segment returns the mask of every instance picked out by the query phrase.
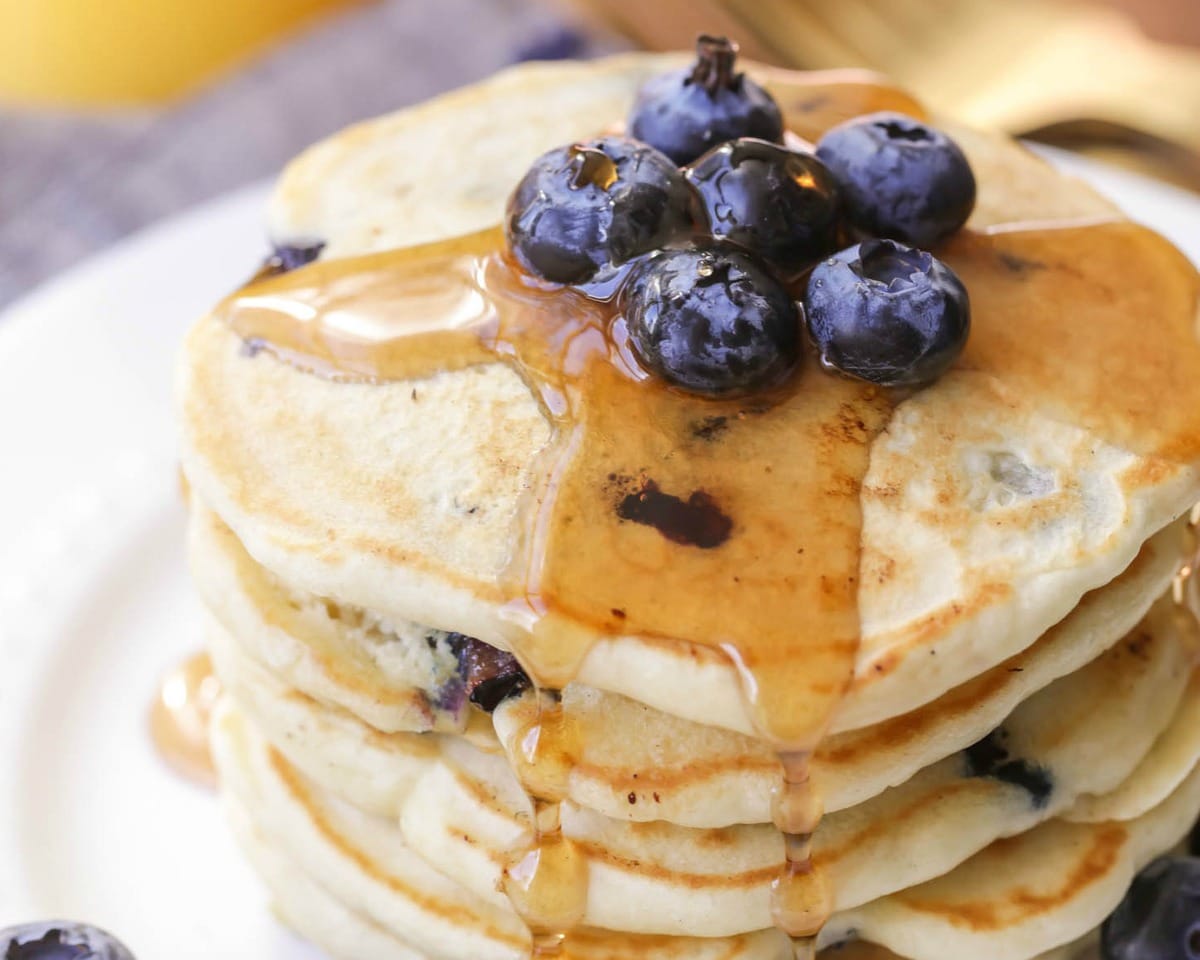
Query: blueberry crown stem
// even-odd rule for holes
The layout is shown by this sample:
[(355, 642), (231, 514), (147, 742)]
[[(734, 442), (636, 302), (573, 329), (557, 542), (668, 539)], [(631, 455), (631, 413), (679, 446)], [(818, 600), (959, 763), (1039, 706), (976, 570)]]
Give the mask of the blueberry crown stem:
[(735, 74), (734, 69), (739, 46), (728, 38), (705, 35), (700, 35), (696, 45), (698, 58), (689, 78), (689, 82), (698, 84), (713, 97), (723, 88), (732, 90), (737, 88), (741, 79), (741, 74)]

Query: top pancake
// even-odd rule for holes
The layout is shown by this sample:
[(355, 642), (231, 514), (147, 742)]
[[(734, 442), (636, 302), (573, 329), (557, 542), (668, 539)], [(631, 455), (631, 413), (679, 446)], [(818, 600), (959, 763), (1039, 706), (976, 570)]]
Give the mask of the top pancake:
[[(1081, 296), (1105, 283), (1124, 259), (1144, 260), (1145, 295), (1126, 301), (1138, 309), (1139, 332), (1085, 315), (1047, 341), (1044, 355), (1006, 339), (1015, 302), (974, 303), (978, 322), (962, 362), (938, 383), (899, 405), (888, 428), (873, 442), (863, 490), (862, 641), (852, 690), (834, 720), (834, 729), (853, 729), (911, 710), (1023, 649), (1070, 611), (1084, 594), (1119, 575), (1146, 539), (1200, 499), (1200, 426), (1186, 420), (1200, 410), (1200, 383), (1184, 376), (1200, 351), (1194, 337), (1195, 277), (1164, 242), (1131, 227), (1114, 227), (1098, 257), (1066, 265), (1068, 232), (1023, 234), (1004, 225), (1115, 215), (1101, 199), (1004, 140), (953, 129), (977, 173), (981, 197), (964, 244), (983, 243), (995, 254), (981, 272), (1011, 270), (1026, 294), (1069, 266)], [(537, 484), (533, 465), (551, 430), (528, 386), (507, 365), (487, 363), (410, 382), (338, 383), (301, 372), (264, 353), (248, 360), (232, 331), (211, 317), (196, 326), (185, 348), (180, 384), (185, 468), (193, 485), (258, 561), (290, 586), (393, 618), (471, 634), (506, 647), (502, 582), (522, 492)], [(661, 58), (625, 57), (593, 64), (525, 66), (423, 106), (355, 128), (308, 152), (284, 174), (272, 208), (275, 239), (321, 238), (334, 258), (453, 236), (499, 223), (506, 195), (537, 153), (619, 123), (640, 81), (665, 67)], [(578, 673), (582, 682), (630, 696), (677, 715), (746, 732), (753, 730), (735, 671), (723, 656), (675, 637), (604, 636)], [(806, 88), (786, 73), (763, 71), (792, 121)]]

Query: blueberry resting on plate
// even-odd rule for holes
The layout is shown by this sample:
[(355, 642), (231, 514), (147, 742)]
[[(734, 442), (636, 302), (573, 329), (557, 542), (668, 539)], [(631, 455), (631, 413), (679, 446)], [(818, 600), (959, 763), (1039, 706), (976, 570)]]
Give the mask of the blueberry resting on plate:
[(629, 118), (629, 129), (632, 136), (654, 146), (680, 165), (688, 164), (719, 143), (742, 137), (753, 137), (775, 142), (781, 141), (783, 134), (782, 115), (776, 102), (767, 91), (743, 74), (735, 72), (737, 45), (722, 37), (700, 36), (697, 42), (698, 60), (693, 66), (658, 76), (648, 81), (639, 92)]
[(742, 252), (718, 248), (669, 250), (647, 260), (633, 273), (625, 292), (625, 315), (632, 347), (644, 366), (672, 384), (694, 393), (716, 396), (746, 393), (778, 383), (796, 364), (800, 351), (798, 311), (786, 289), (758, 260)]
[(1164, 856), (1154, 861), (1136, 877), (1125, 897), (1101, 927), (1101, 950), (1104, 960), (1200, 960), (1200, 858)]
[(714, 238), (741, 246), (786, 272), (792, 272), (838, 249), (839, 201), (835, 180), (818, 158), (759, 139), (742, 138), (715, 147), (684, 171), (700, 200), (709, 232)]
[(0, 930), (0, 956), (5, 960), (134, 960), (133, 955), (126, 947), (105, 931), (89, 925), (64, 921), (50, 921), (19, 925)]
[(810, 276), (803, 301), (809, 330), (825, 366), (860, 379), (887, 386), (919, 386), (932, 382), (954, 362), (963, 350), (969, 330), (970, 314), (968, 295), (957, 274), (931, 254), (888, 240), (870, 240), (844, 250), (816, 266)]
[(881, 112), (853, 119), (830, 129), (818, 143), (817, 154), (839, 182), (848, 219), (856, 227), (870, 235), (890, 238), (926, 248), (960, 228), (973, 210), (976, 194), (975, 178), (963, 152), (946, 134), (901, 113)]
[(524, 268), (554, 283), (586, 282), (598, 272), (656, 248), (676, 234), (691, 228), (692, 191), (673, 163), (655, 149), (627, 138), (610, 136), (551, 150), (534, 162), (508, 201), (506, 228), (509, 245)]

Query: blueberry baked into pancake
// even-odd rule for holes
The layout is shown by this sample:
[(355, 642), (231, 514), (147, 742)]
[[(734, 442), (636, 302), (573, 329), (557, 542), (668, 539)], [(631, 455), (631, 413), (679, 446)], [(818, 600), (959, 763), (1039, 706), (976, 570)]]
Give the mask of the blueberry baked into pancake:
[(304, 153), (281, 176), (269, 214), (276, 256), (189, 332), (177, 396), (191, 512), (190, 553), (222, 694), (211, 732), (224, 804), (281, 917), (336, 958), (781, 960), (792, 957), (1023, 960), (1101, 950), (1111, 960), (1194, 957), (1200, 866), (1178, 850), (1200, 811), (1200, 685), (1192, 507), (1200, 498), (1200, 352), (1197, 271), (1167, 242), (1007, 139), (930, 118), (914, 99), (866, 72), (794, 73), (736, 62), (732, 43), (702, 37), (697, 56), (628, 55), (584, 64), (533, 64), (338, 135)]

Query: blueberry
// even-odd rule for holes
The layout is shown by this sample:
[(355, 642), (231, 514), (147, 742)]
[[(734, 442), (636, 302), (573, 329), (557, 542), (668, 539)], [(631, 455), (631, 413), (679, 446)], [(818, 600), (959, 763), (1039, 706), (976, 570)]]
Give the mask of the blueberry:
[(134, 960), (132, 953), (111, 935), (93, 926), (63, 921), (50, 921), (25, 924), (0, 930), (0, 956), (5, 960)]
[(963, 226), (975, 204), (976, 184), (969, 163), (960, 148), (942, 132), (902, 114), (883, 112), (852, 119), (829, 130), (818, 143), (817, 154), (839, 182), (849, 221), (869, 235), (896, 239), (917, 246), (928, 247)]
[(459, 634), (450, 634), (449, 641), (459, 661), (459, 669), (469, 700), (489, 714), (511, 696), (518, 696), (530, 687), (529, 678), (513, 655), (474, 638)]
[(870, 240), (840, 252), (819, 264), (810, 275), (803, 302), (811, 335), (819, 350), (823, 365), (854, 377), (889, 386), (916, 386), (929, 383), (942, 374), (962, 352), (968, 334), (970, 312), (967, 292), (955, 273), (931, 254), (888, 240)]
[(758, 139), (742, 138), (717, 146), (684, 171), (699, 197), (709, 232), (715, 238), (736, 244), (790, 273), (838, 249), (839, 204), (836, 184), (831, 174), (816, 157)]
[(534, 162), (508, 201), (506, 225), (509, 245), (523, 266), (546, 279), (563, 284), (588, 281), (601, 269), (619, 264), (655, 248), (691, 226), (692, 195), (689, 186), (671, 161), (654, 149), (627, 138), (613, 136), (551, 150)]
[(641, 363), (670, 383), (692, 392), (714, 396), (744, 393), (776, 384), (795, 366), (799, 353), (798, 310), (784, 286), (756, 259), (739, 251), (711, 248), (670, 250), (645, 261), (630, 278), (625, 293), (624, 309), (631, 343)]
[(733, 72), (738, 47), (724, 37), (700, 36), (697, 42), (698, 61), (691, 67), (658, 76), (648, 81), (639, 92), (629, 118), (629, 128), (632, 136), (654, 146), (680, 165), (690, 163), (717, 144), (741, 137), (753, 137), (775, 142), (783, 140), (783, 121), (778, 105), (768, 92), (743, 74)]
[(1138, 874), (1125, 897), (1101, 927), (1101, 950), (1104, 960), (1200, 960), (1200, 858), (1164, 856), (1156, 860)]
[(273, 274), (286, 273), (316, 261), (326, 244), (322, 241), (298, 241), (287, 244), (276, 244), (271, 255), (267, 259), (263, 268)]

